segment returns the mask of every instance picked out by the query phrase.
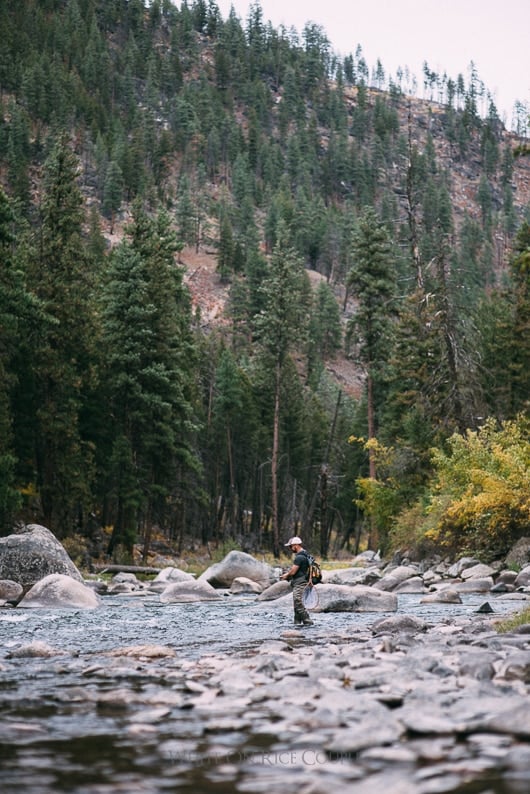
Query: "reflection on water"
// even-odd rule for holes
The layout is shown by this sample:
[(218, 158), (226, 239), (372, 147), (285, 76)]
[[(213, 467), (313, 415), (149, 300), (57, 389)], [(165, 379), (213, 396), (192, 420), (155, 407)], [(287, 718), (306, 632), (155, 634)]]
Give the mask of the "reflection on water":
[[(92, 794), (181, 791), (198, 793), (248, 791), (244, 770), (254, 763), (263, 774), (265, 790), (288, 792), (299, 790), (300, 765), (307, 767), (307, 758), (292, 757), (267, 769), (276, 737), (263, 732), (254, 734), (251, 727), (260, 710), (246, 720), (239, 715), (220, 715), (217, 729), (207, 727), (186, 704), (186, 670), (192, 661), (210, 654), (242, 654), (292, 628), (290, 604), (280, 607), (242, 597), (228, 597), (221, 602), (161, 605), (157, 596), (142, 598), (121, 596), (104, 598), (103, 607), (96, 610), (0, 610), (0, 789), (8, 794), (50, 794), (57, 792)], [(487, 599), (499, 615), (516, 609), (520, 604), (478, 596), (465, 596), (463, 605), (421, 605), (417, 595), (399, 596), (399, 611), (417, 615), (433, 623), (471, 614)], [(385, 613), (336, 613), (315, 615), (316, 626), (307, 630), (314, 644), (346, 640), (354, 627), (369, 626)], [(154, 663), (105, 655), (113, 649), (136, 645), (161, 645), (175, 650), (175, 656), (157, 659)], [(46, 658), (16, 658), (16, 648), (36, 642), (45, 643), (63, 653)], [(501, 792), (501, 782), (490, 781), (490, 791)], [(308, 747), (316, 764), (319, 747)]]

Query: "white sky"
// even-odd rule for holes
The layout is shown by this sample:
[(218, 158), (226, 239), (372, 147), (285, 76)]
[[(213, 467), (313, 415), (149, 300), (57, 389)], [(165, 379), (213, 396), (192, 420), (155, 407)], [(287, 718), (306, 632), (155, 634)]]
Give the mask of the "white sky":
[[(394, 78), (399, 66), (416, 76), (419, 96), (423, 93), (423, 62), (427, 62), (431, 70), (455, 79), (462, 73), (468, 86), (470, 61), (474, 63), (478, 75), (493, 98), (501, 119), (511, 128), (513, 106), (516, 100), (530, 107), (530, 0), (260, 0), (265, 23), (270, 20), (276, 29), (281, 23), (288, 29), (294, 26), (300, 35), (307, 21), (321, 25), (334, 50), (342, 55), (354, 54), (359, 43), (370, 72), (379, 58), (386, 73)], [(215, 0), (224, 20), (232, 7), (245, 24), (251, 0)]]

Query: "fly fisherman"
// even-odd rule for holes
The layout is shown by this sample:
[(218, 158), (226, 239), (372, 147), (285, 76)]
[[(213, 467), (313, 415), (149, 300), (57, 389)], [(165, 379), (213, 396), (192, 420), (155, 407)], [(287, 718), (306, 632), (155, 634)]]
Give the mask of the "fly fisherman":
[(287, 572), (280, 576), (280, 579), (290, 581), (293, 589), (294, 623), (298, 625), (314, 625), (303, 603), (303, 592), (307, 585), (309, 576), (309, 560), (306, 552), (303, 548), (301, 537), (295, 536), (289, 539), (285, 546), (290, 548), (294, 556), (293, 564)]

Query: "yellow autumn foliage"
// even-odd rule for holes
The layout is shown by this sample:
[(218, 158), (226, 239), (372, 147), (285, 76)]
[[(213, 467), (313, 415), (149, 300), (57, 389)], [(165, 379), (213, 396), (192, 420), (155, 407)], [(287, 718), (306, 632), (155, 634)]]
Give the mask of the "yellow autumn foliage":
[(525, 417), (498, 425), (491, 419), (478, 431), (468, 431), (464, 436), (456, 434), (449, 439), (448, 451), (433, 450), (433, 461), (436, 473), (431, 485), (431, 494), (425, 513), (426, 538), (447, 551), (460, 554), (473, 554), (492, 559), (507, 552), (516, 539), (530, 530), (530, 454), (529, 423)]

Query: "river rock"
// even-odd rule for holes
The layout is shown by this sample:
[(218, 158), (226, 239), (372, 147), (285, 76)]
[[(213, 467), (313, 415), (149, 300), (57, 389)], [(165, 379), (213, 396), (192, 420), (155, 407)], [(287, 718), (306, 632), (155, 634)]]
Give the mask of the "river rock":
[(372, 630), (374, 634), (393, 633), (416, 633), (427, 630), (428, 624), (420, 618), (408, 615), (401, 615), (399, 616), (393, 616), (376, 621), (372, 626)]
[(50, 574), (39, 581), (29, 590), (19, 604), (18, 608), (63, 608), (90, 609), (100, 606), (101, 602), (97, 595), (92, 589), (64, 574)]
[(83, 581), (81, 574), (70, 558), (63, 547), (50, 530), (37, 524), (29, 524), (19, 529), (12, 534), (0, 539), (0, 579), (8, 579), (17, 582), (26, 590), (45, 577), (51, 574), (61, 574), (79, 582)]
[(268, 587), (271, 583), (272, 577), (272, 570), (270, 566), (257, 560), (250, 555), (244, 552), (233, 550), (227, 554), (223, 560), (210, 566), (198, 577), (198, 581), (205, 581), (214, 587), (223, 588), (230, 588), (235, 578), (245, 577), (259, 584), (264, 588)]
[(207, 582), (192, 579), (188, 581), (177, 582), (169, 584), (160, 595), (160, 601), (163, 603), (178, 603), (220, 600), (222, 597), (218, 591)]
[(480, 564), (480, 560), (475, 558), (467, 557), (461, 558), (447, 569), (447, 576), (451, 577), (456, 578), (461, 576), (464, 570), (475, 565)]
[(372, 550), (367, 550), (362, 552), (355, 556), (352, 562), (352, 566), (369, 566), (378, 565), (382, 563), (381, 557), (379, 553)]
[(522, 587), (527, 587), (530, 583), (530, 565), (526, 565), (517, 575), (514, 581), (515, 588)]
[(479, 563), (464, 569), (461, 574), (461, 578), (465, 581), (472, 579), (477, 579), (496, 576), (494, 575), (498, 572), (491, 566)]
[(520, 567), (526, 566), (530, 561), (530, 537), (521, 537), (515, 544), (506, 556), (505, 561), (506, 566), (510, 566), (514, 565)]
[(473, 578), (460, 582), (456, 582), (451, 585), (455, 590), (456, 592), (465, 593), (485, 593), (490, 592), (492, 587), (494, 586), (494, 580), (490, 577), (483, 578)]
[(285, 579), (280, 581), (276, 582), (265, 589), (258, 597), (257, 601), (270, 601), (275, 600), (284, 596), (290, 592), (291, 588), (290, 584)]
[(323, 583), (329, 584), (352, 585), (360, 584), (365, 585), (372, 585), (383, 577), (378, 567), (367, 567), (365, 568), (350, 568), (330, 570), (323, 570)]
[(402, 582), (395, 587), (393, 591), (397, 594), (402, 593), (406, 593), (421, 594), (427, 592), (422, 576), (415, 576)]
[(168, 566), (158, 573), (154, 579), (149, 584), (149, 589), (155, 592), (163, 592), (169, 584), (180, 582), (185, 582), (194, 581), (195, 577), (191, 574), (176, 567)]
[(108, 588), (108, 594), (122, 594), (133, 593), (147, 589), (148, 585), (138, 579), (134, 573), (123, 572), (119, 572), (113, 576)]
[(15, 581), (3, 579), (5, 580), (0, 580), (0, 600), (5, 601), (18, 601), (23, 594), (23, 587)]
[(233, 581), (230, 587), (230, 592), (233, 594), (243, 594), (247, 593), (260, 594), (264, 588), (259, 584), (246, 577), (236, 577)]
[(484, 593), (489, 592), (494, 585), (494, 580), (490, 577), (475, 579), (470, 579), (466, 581), (456, 580), (444, 580), (438, 583), (431, 585), (431, 589), (434, 593), (435, 590), (441, 592), (448, 589), (460, 593)]
[(398, 603), (396, 595), (370, 587), (362, 585), (335, 585), (319, 584), (317, 588), (319, 603), (313, 612), (367, 612), (396, 611)]
[(455, 604), (463, 603), (460, 595), (453, 589), (447, 588), (442, 590), (437, 591), (425, 596), (421, 599), (420, 603)]
[(515, 586), (506, 582), (500, 582), (496, 583), (491, 589), (491, 593), (493, 594), (510, 593), (515, 591)]
[(391, 570), (385, 571), (381, 580), (375, 583), (374, 587), (381, 590), (392, 591), (396, 589), (401, 583), (418, 575), (417, 569), (409, 566), (402, 565)]
[(6, 658), (16, 658), (20, 659), (25, 658), (46, 658), (64, 654), (65, 651), (57, 649), (42, 641), (37, 640), (29, 644), (21, 645), (9, 652)]
[(498, 670), (498, 675), (507, 680), (513, 680), (515, 679), (523, 681), (526, 685), (530, 683), (530, 651), (521, 651), (510, 655), (507, 659), (503, 661)]
[(515, 581), (517, 577), (517, 572), (512, 570), (507, 569), (503, 569), (499, 574), (496, 581), (496, 584), (504, 583), (510, 585), (514, 585)]

